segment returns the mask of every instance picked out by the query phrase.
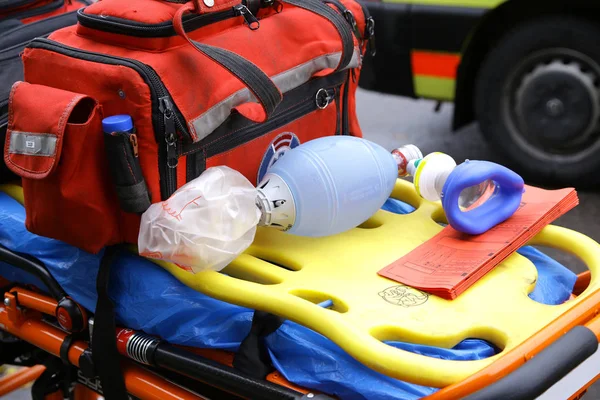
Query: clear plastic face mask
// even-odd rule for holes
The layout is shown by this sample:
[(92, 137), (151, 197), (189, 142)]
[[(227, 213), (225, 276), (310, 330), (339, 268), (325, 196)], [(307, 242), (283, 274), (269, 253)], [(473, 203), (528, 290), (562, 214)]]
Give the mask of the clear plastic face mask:
[(480, 206), (497, 194), (500, 186), (493, 180), (486, 180), (479, 184), (468, 187), (462, 190), (459, 196), (459, 209), (464, 212), (472, 210)]

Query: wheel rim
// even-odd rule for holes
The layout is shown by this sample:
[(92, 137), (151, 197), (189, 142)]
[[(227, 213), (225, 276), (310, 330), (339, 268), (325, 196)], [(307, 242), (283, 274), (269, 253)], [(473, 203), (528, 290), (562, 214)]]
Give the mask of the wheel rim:
[(502, 100), (503, 116), (510, 135), (527, 153), (539, 159), (551, 159), (555, 161), (575, 162), (598, 150), (600, 146), (600, 72), (600, 65), (588, 56), (570, 49), (554, 48), (533, 53), (521, 61), (509, 74), (504, 87)]

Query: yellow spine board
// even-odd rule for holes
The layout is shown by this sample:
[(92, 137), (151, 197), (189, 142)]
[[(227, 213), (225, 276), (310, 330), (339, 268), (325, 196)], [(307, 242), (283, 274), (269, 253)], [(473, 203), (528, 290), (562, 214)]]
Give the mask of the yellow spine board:
[[(440, 203), (430, 203), (419, 198), (410, 183), (399, 179), (392, 196), (419, 208), (409, 215), (398, 215), (380, 210), (362, 226), (332, 237), (320, 238), (297, 237), (266, 228), (260, 229), (253, 245), (224, 270), (224, 274), (208, 271), (194, 275), (166, 262), (157, 261), (185, 284), (212, 297), (243, 306), (273, 313), (313, 329), (332, 340), (359, 361), (375, 370), (395, 378), (423, 385), (441, 387), (460, 381), (502, 356), (503, 352), (487, 359), (474, 361), (452, 361), (435, 359), (394, 348), (381, 341), (395, 340), (451, 348), (467, 337), (488, 340), (506, 351), (513, 348), (568, 310), (598, 288), (597, 272), (600, 267), (600, 246), (587, 236), (557, 226), (548, 226), (529, 243), (558, 248), (581, 258), (591, 270), (591, 283), (584, 293), (576, 299), (557, 306), (542, 305), (527, 297), (535, 286), (537, 271), (529, 260), (515, 253), (455, 300), (449, 301), (407, 287), (378, 275), (378, 271), (432, 237), (443, 228), (432, 219), (442, 215)], [(333, 300), (333, 309), (324, 309), (315, 304), (328, 299)]]
[[(326, 336), (359, 361), (377, 371), (395, 378), (427, 386), (443, 387), (460, 381), (488, 365), (599, 289), (600, 245), (585, 235), (558, 226), (548, 226), (529, 243), (557, 248), (580, 258), (591, 270), (591, 281), (587, 289), (574, 300), (555, 306), (539, 304), (527, 297), (535, 286), (537, 271), (530, 261), (515, 253), (455, 300), (449, 301), (424, 293), (379, 276), (378, 271), (432, 237), (443, 228), (433, 220), (444, 222), (440, 204), (425, 201), (418, 196), (412, 184), (399, 179), (391, 196), (419, 208), (411, 214), (401, 215), (380, 211), (359, 227), (339, 235), (323, 238), (302, 238), (266, 228), (260, 229), (253, 245), (235, 260), (221, 273), (210, 271), (192, 274), (168, 262), (152, 260), (169, 271), (187, 286), (215, 298), (245, 307), (267, 311), (306, 326)], [(504, 350), (498, 355), (479, 361), (452, 361), (436, 359), (408, 352), (386, 345), (382, 341), (395, 340), (450, 348), (467, 338), (486, 339)], [(0, 185), (0, 189), (23, 203), (21, 187), (13, 185)], [(315, 303), (333, 299), (333, 307), (325, 310)]]

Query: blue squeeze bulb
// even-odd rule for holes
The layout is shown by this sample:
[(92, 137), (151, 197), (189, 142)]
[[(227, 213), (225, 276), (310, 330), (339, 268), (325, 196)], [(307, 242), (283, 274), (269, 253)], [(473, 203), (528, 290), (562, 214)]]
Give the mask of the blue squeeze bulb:
[[(258, 186), (259, 194), (257, 204), (262, 212), (260, 225), (275, 227), (295, 235), (316, 237), (332, 235), (348, 230), (361, 224), (379, 210), (391, 194), (398, 176), (400, 165), (395, 156), (380, 146), (364, 139), (350, 136), (330, 136), (309, 141), (289, 151), (272, 166)], [(417, 148), (417, 154), (401, 157), (404, 161), (404, 168), (407, 160), (421, 156)]]

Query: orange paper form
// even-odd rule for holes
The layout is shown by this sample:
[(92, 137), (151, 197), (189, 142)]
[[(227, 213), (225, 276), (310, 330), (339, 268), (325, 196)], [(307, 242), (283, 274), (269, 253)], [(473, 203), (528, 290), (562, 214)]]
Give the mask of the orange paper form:
[(453, 299), (474, 283), (512, 253), (525, 244), (545, 226), (574, 207), (578, 204), (577, 194), (573, 188), (557, 190), (545, 190), (527, 185), (520, 207), (509, 219), (486, 232), (480, 235), (474, 236), (462, 233), (448, 226), (435, 236), (380, 271), (380, 275), (399, 282), (448, 299)]

